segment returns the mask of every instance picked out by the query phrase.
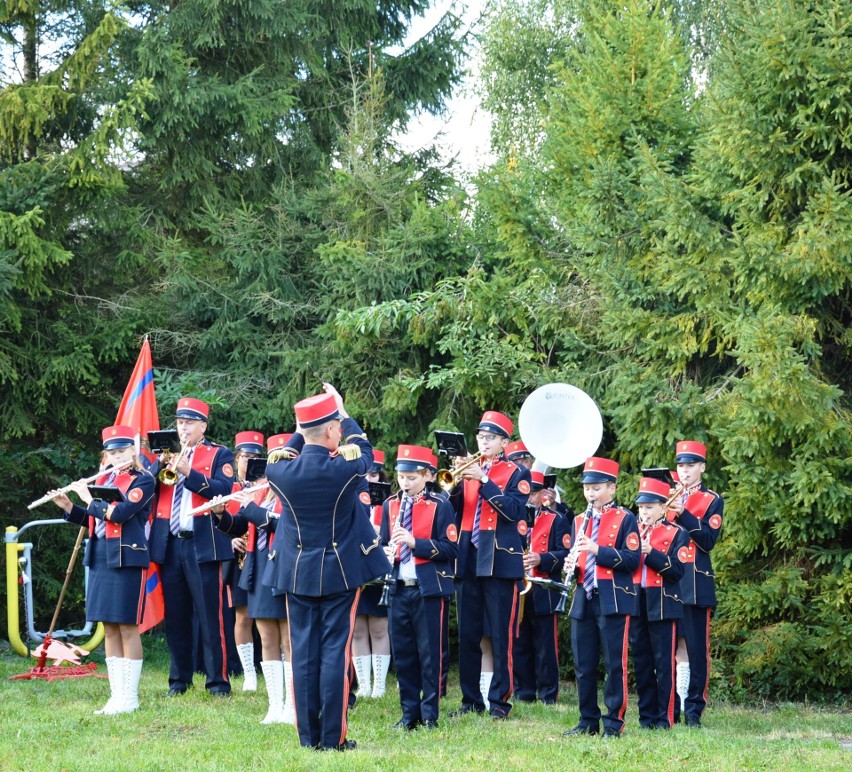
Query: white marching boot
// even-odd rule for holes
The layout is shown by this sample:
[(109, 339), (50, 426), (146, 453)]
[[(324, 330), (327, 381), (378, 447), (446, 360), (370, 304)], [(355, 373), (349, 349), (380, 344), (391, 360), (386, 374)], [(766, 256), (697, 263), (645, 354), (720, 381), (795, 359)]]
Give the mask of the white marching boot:
[(386, 681), (387, 673), (390, 665), (391, 655), (372, 655), (373, 683), (373, 687), (371, 695), (372, 698), (380, 698), (384, 696), (386, 691)]
[(690, 666), (688, 662), (683, 662), (676, 665), (676, 691), (680, 700), (680, 709), (681, 715), (685, 716), (685, 703), (688, 693), (690, 678)]
[(244, 644), (240, 644), (236, 646), (239, 658), (243, 668), (244, 679), (242, 691), (247, 692), (253, 692), (257, 690), (257, 675), (254, 660), (254, 644), (250, 642)]
[(481, 672), (480, 679), (480, 692), (481, 692), (486, 711), (490, 709), (490, 704), (488, 697), (493, 676), (493, 672)]
[(110, 696), (104, 707), (98, 710), (94, 711), (94, 715), (114, 715), (124, 703), (123, 694), (124, 677), (123, 674), (123, 658), (113, 657), (107, 657), (105, 661), (106, 663), (110, 689)]
[(293, 693), (293, 674), (292, 663), (288, 661), (283, 661), (284, 687), (284, 695), (285, 699), (283, 711), (283, 722), (289, 724), (296, 724), (295, 708)]
[(356, 697), (366, 698), (371, 696), (371, 688), (370, 684), (371, 670), (371, 655), (352, 657), (358, 683), (358, 688), (356, 692)]
[(135, 660), (125, 658), (123, 661), (123, 684), (124, 688), (123, 693), (123, 706), (116, 713), (127, 713), (135, 711), (139, 708), (138, 694), (138, 687), (142, 669), (143, 659)]
[(283, 664), (280, 660), (262, 661), (261, 663), (268, 696), (268, 711), (266, 717), (259, 723), (264, 724), (284, 723), (284, 685)]

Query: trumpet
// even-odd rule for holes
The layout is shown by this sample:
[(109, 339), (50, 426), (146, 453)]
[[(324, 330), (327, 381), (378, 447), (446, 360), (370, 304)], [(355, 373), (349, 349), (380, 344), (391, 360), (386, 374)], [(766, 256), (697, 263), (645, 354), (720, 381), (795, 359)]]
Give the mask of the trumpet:
[(253, 493), (269, 487), (269, 482), (265, 482), (240, 490), (227, 495), (215, 497), (204, 504), (189, 510), (185, 516), (193, 516), (212, 508), (226, 503), (235, 499), (242, 494)]
[(449, 493), (459, 482), (461, 478), (460, 473), (471, 466), (481, 462), (484, 455), (483, 453), (477, 453), (462, 464), (451, 470), (449, 469), (440, 470), (437, 474), (436, 479), (438, 484), (444, 491)]
[(27, 508), (30, 510), (34, 509), (51, 500), (60, 494), (65, 494), (74, 488), (78, 483), (88, 484), (94, 481), (99, 477), (112, 472), (119, 473), (125, 471), (132, 466), (132, 461), (117, 467), (112, 467), (103, 469), (88, 477), (78, 480), (59, 489), (55, 492), (50, 494), (46, 494), (40, 498), (30, 503)]
[[(172, 457), (171, 451), (165, 451), (161, 456), (161, 460), (167, 460), (167, 465), (160, 470), (158, 474), (158, 480), (163, 484), (169, 486), (174, 486), (180, 478), (176, 468), (190, 447), (185, 441), (181, 446), (180, 452)], [(163, 459), (167, 454), (169, 458)]]

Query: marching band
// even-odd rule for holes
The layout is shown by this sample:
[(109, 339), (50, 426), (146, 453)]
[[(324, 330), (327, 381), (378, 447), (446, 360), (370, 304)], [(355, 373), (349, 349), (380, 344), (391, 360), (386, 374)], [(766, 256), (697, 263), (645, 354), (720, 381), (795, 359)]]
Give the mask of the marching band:
[[(99, 715), (136, 711), (143, 652), (137, 627), (143, 614), (145, 569), (151, 561), (160, 566), (165, 604), (165, 630), (170, 658), (168, 696), (180, 698), (193, 684), (196, 641), (200, 639), (206, 690), (215, 697), (230, 695), (228, 648), (236, 642), (247, 691), (257, 689), (254, 627), (261, 643), (260, 664), (270, 706), (262, 724), (295, 723), (301, 745), (318, 750), (349, 750), (357, 746), (347, 735), (347, 713), (356, 696), (381, 697), (391, 658), (396, 669), (401, 716), (394, 729), (436, 728), (446, 685), (449, 607), (456, 600), (461, 704), (447, 715), (483, 714), (495, 720), (509, 719), (514, 701), (555, 704), (559, 697), (559, 619), (568, 610), (580, 721), (563, 736), (596, 734), (617, 739), (625, 729), (629, 652), (633, 656), (640, 728), (669, 730), (681, 717), (689, 727), (700, 728), (708, 692), (710, 622), (716, 598), (710, 554), (722, 529), (723, 500), (705, 486), (706, 445), (694, 440), (679, 440), (675, 448), (676, 471), (646, 469), (633, 498), (637, 512), (617, 502), (619, 463), (596, 455), (600, 434), (566, 451), (565, 415), (538, 415), (537, 430), (513, 442), (514, 422), (504, 413), (486, 410), (476, 430), (477, 455), (458, 453), (440, 473), (432, 447), (403, 444), (396, 451), (396, 494), (386, 480), (383, 451), (375, 450), (333, 386), (324, 383), (324, 391), (294, 405), (296, 432), (269, 437), (263, 462), (264, 435), (250, 430), (235, 435), (234, 451), (205, 439), (210, 407), (194, 397), (180, 398), (175, 415), (177, 432), (148, 470), (135, 453), (133, 428), (114, 425), (103, 430), (103, 465), (97, 474), (47, 494), (30, 506), (53, 500), (69, 521), (89, 528), (86, 562), (91, 571), (87, 618), (105, 623), (110, 698)], [(577, 516), (562, 500), (549, 469), (580, 464), (585, 506)], [(601, 654), (604, 668), (603, 711), (597, 702)], [(596, 425), (600, 417), (580, 416), (580, 426)]]

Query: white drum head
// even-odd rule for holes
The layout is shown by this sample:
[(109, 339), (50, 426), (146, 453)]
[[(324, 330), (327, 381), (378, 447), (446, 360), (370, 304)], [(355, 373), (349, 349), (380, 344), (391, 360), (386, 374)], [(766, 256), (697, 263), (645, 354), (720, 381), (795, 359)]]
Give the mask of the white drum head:
[(568, 468), (580, 465), (597, 451), (603, 435), (603, 424), (601, 414), (594, 400), (579, 388), (563, 383), (551, 383), (538, 388), (525, 401), (519, 413), (518, 428), (522, 440), (536, 461), (558, 468)]

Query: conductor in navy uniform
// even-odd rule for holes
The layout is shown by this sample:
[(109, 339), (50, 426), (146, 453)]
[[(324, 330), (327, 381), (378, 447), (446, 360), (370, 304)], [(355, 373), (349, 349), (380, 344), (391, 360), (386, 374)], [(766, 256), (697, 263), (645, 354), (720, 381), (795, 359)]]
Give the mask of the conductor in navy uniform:
[(302, 400), (294, 406), (298, 429), (287, 445), (300, 454), (292, 460), (269, 465), (266, 473), (272, 489), (282, 501), (282, 510), (276, 533), (274, 591), (286, 594), (293, 663), (293, 682), (297, 729), (301, 745), (319, 750), (347, 750), (355, 748), (355, 742), (346, 738), (351, 642), (361, 585), (390, 573), (391, 568), (359, 497), (365, 475), (372, 468), (373, 450), (357, 422), (346, 414), (342, 399), (331, 384), (324, 384), (325, 393)]

